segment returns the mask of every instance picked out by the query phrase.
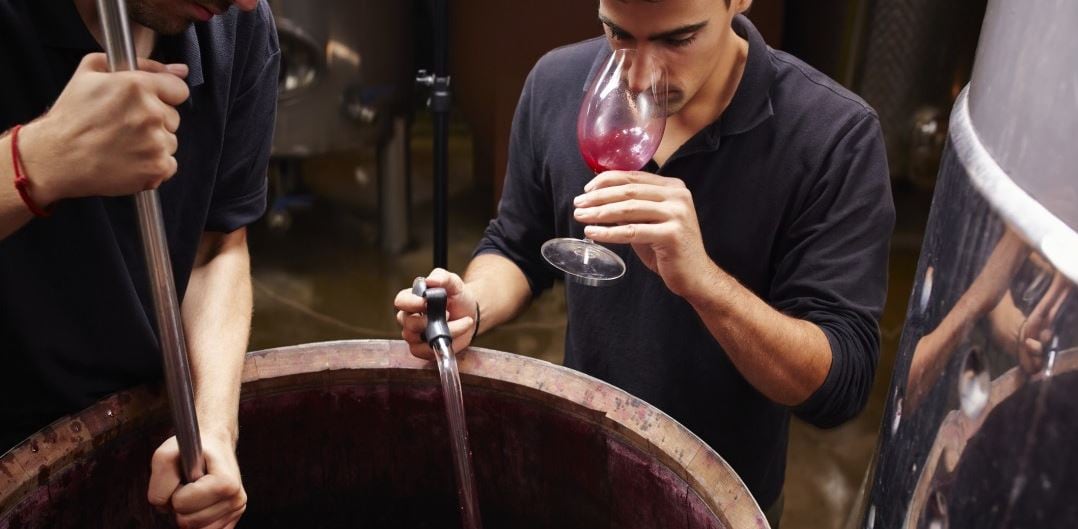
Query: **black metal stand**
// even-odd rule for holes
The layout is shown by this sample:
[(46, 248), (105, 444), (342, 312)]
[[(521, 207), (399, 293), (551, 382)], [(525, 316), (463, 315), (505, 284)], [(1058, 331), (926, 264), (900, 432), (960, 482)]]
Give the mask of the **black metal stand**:
[(448, 150), (449, 116), (451, 101), (451, 80), (448, 74), (448, 0), (432, 0), (432, 17), (434, 25), (434, 69), (433, 74), (421, 69), (417, 75), (417, 84), (431, 90), (428, 106), (433, 114), (434, 194), (433, 216), (434, 236), (433, 265), (437, 268), (448, 268)]

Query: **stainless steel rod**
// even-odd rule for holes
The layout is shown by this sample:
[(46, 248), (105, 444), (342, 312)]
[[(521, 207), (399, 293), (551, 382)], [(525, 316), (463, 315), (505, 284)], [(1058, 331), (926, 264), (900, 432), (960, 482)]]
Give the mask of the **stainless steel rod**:
[[(186, 482), (192, 482), (204, 475), (204, 465), (186, 345), (158, 193), (154, 190), (140, 192), (135, 196), (139, 227), (155, 310), (169, 403), (180, 451), (183, 476)], [(110, 71), (133, 71), (137, 69), (137, 58), (127, 13), (125, 0), (96, 0), (105, 39)]]

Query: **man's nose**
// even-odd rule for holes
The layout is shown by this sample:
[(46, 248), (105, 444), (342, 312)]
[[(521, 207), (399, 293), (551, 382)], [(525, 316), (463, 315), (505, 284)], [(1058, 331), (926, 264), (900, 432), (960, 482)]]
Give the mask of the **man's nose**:
[(645, 52), (638, 48), (632, 57), (627, 76), (627, 81), (629, 89), (634, 92), (640, 92), (651, 88), (658, 80), (658, 65), (654, 58), (649, 53)]

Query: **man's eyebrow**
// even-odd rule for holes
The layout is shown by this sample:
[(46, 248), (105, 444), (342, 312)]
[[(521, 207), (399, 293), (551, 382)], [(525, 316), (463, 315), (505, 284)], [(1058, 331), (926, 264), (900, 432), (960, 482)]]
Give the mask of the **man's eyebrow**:
[[(708, 20), (683, 26), (659, 33), (648, 36), (647, 40), (653, 41), (667, 39), (676, 37), (696, 32), (708, 25)], [(604, 15), (600, 14), (598, 16), (601, 23), (609, 27), (613, 33), (629, 36), (633, 36), (630, 32), (626, 31)]]

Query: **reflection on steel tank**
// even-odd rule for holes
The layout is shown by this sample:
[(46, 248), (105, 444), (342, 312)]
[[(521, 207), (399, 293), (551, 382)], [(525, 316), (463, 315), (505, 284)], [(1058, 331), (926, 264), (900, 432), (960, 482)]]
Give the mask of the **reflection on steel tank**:
[[(295, 199), (288, 196), (301, 180), (318, 193), (367, 210), (387, 209), (391, 215), (406, 213), (407, 124), (414, 83), (412, 31), (412, 2), (371, 0), (269, 0), (276, 22), (282, 53), (278, 115), (273, 150), (275, 162), (270, 222), (288, 222), (274, 215), (285, 214)], [(302, 160), (314, 157), (341, 160), (348, 170), (301, 174)], [(382, 217), (383, 224), (398, 226), (408, 219)]]
[(1078, 527), (1078, 371), (1078, 177), (1078, 151), (1072, 143), (1078, 132), (1078, 69), (1074, 65), (1078, 43), (1071, 30), (1078, 22), (1078, 4), (1070, 0), (1032, 0), (1020, 3), (990, 0), (971, 79), (951, 113), (949, 134), (891, 387), (869, 491), (847, 526), (870, 528), (965, 528)]

